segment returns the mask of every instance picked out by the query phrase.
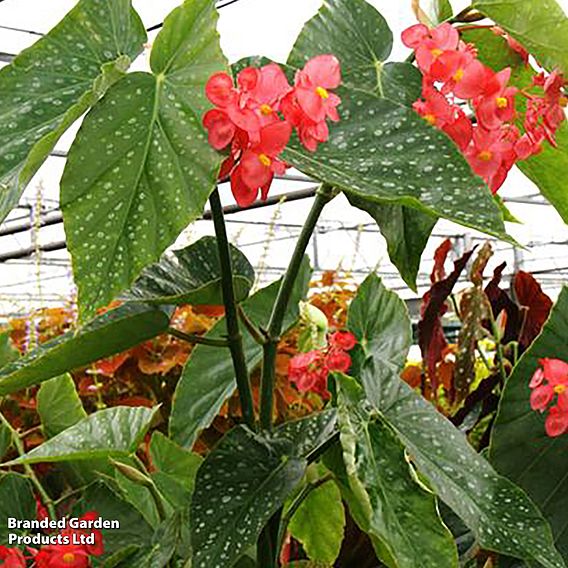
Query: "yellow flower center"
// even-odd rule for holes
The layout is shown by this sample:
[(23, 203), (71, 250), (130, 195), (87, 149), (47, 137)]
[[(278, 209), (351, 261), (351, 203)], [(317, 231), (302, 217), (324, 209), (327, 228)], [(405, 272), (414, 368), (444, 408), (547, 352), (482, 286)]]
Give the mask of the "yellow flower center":
[(554, 392), (557, 394), (561, 394), (565, 392), (567, 388), (567, 386), (563, 384), (559, 384), (554, 386)]
[(568, 105), (568, 97), (564, 96), (560, 96), (559, 100), (559, 104), (562, 108), (566, 108)]
[(497, 97), (496, 100), (496, 104), (498, 108), (502, 109), (507, 107), (508, 105), (508, 101), (506, 97)]
[(461, 68), (460, 68), (454, 73), (453, 78), (456, 82), (457, 82), (461, 81), (464, 75), (464, 70)]
[(262, 115), (266, 116), (272, 114), (273, 110), (271, 106), (267, 104), (262, 104), (260, 107), (260, 111)]
[(438, 58), (443, 52), (444, 51), (438, 48), (435, 48), (431, 50), (431, 53), (434, 58)]
[(329, 92), (324, 88), (320, 86), (319, 85), (316, 89), (316, 93), (323, 99), (328, 99), (329, 97)]
[(76, 558), (75, 559), (75, 554), (70, 552), (68, 552), (63, 555), (62, 559), (64, 563), (69, 564), (75, 562)]
[(268, 167), (270, 166), (272, 162), (270, 158), (265, 154), (260, 154), (258, 157), (259, 161), (266, 167)]
[(483, 161), (489, 161), (492, 159), (493, 155), (493, 153), (492, 152), (488, 150), (483, 150), (485, 151), (481, 151), (478, 155), (478, 158)]
[(436, 121), (436, 117), (432, 114), (426, 114), (424, 117), (425, 120), (431, 125), (435, 125)]

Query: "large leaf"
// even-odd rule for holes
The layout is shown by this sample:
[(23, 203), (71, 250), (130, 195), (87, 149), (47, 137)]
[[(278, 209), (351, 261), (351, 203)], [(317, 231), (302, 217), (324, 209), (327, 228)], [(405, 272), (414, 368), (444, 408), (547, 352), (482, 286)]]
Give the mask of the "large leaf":
[(32, 487), (28, 479), (22, 476), (12, 473), (7, 473), (0, 476), (0, 543), (4, 544), (8, 544), (8, 535), (11, 533), (20, 533), (25, 531), (8, 528), (8, 518), (14, 518), (20, 520), (31, 520), (36, 518), (36, 503)]
[(40, 383), (51, 378), (109, 356), (126, 350), (167, 330), (170, 318), (168, 312), (156, 307), (142, 305), (124, 305), (103, 314), (85, 326), (43, 344), (23, 357), (0, 369), (0, 397)]
[(559, 4), (554, 0), (532, 0), (528, 2), (524, 0), (475, 0), (473, 6), (494, 21), (514, 38), (520, 42), (543, 66), (550, 69), (559, 68), (564, 74), (568, 73), (568, 19)]
[[(147, 268), (126, 294), (125, 299), (145, 302), (151, 304), (173, 304), (178, 305), (193, 304), (219, 305), (223, 303), (221, 284), (221, 270), (216, 239), (212, 237), (205, 237), (183, 249), (174, 251), (173, 256), (166, 255), (157, 263)], [(254, 269), (244, 255), (235, 247), (230, 245), (233, 274), (233, 284), (237, 301), (241, 301), (246, 298), (254, 282)]]
[(20, 356), (19, 352), (13, 345), (11, 339), (11, 334), (9, 330), (4, 332), (0, 333), (0, 368), (15, 360)]
[(60, 462), (106, 457), (128, 456), (134, 453), (145, 435), (158, 408), (134, 407), (117, 406), (99, 411), (90, 415), (79, 422), (13, 461), (8, 463), (13, 464), (52, 462)]
[(309, 558), (314, 561), (328, 566), (333, 564), (339, 555), (344, 536), (345, 520), (345, 514), (340, 492), (336, 484), (332, 481), (328, 481), (310, 492), (292, 517), (288, 529), (292, 536), (301, 543)]
[(201, 216), (205, 202), (215, 185), (221, 157), (209, 146), (201, 124), (201, 116), (208, 107), (204, 87), (210, 75), (225, 68), (225, 60), (220, 48), (216, 29), (217, 15), (212, 0), (188, 0), (167, 17), (153, 48), (150, 62), (153, 73), (133, 73), (111, 88), (103, 99), (86, 117), (70, 151), (62, 181), (61, 200), (68, 246), (73, 258), (74, 275), (79, 291), (80, 312), (84, 318), (128, 287), (148, 264), (157, 261), (162, 253), (189, 223)]
[[(429, 403), (399, 378), (400, 367), (393, 367), (391, 363), (399, 358), (400, 339), (388, 335), (388, 330), (407, 327), (406, 337), (410, 337), (410, 321), (404, 302), (385, 288), (376, 276), (370, 275), (361, 287), (364, 293), (353, 300), (350, 309), (355, 314), (365, 313), (372, 325), (361, 328), (359, 315), (354, 319), (350, 314), (348, 326), (355, 334), (363, 346), (376, 344), (377, 338), (366, 333), (378, 333), (383, 336), (380, 344), (388, 346), (391, 341), (395, 346), (391, 355), (387, 347), (380, 350), (366, 349), (367, 359), (361, 371), (360, 378), (370, 403), (380, 412), (402, 440), (413, 460), (438, 494), (463, 520), (474, 532), (482, 547), (512, 556), (535, 560), (549, 568), (565, 566), (554, 546), (550, 527), (534, 504), (524, 492), (506, 478), (498, 474), (485, 459), (474, 451), (463, 434), (459, 431)], [(383, 302), (392, 307), (387, 311), (375, 311)]]
[(0, 184), (0, 223), (17, 203), (24, 188), (47, 157), (61, 136), (104, 92), (128, 67), (131, 61), (141, 52), (146, 36), (142, 23), (132, 8), (130, 0), (81, 0), (56, 27), (31, 47), (24, 51), (0, 71)]
[[(192, 447), (200, 431), (209, 426), (225, 401), (230, 397), (236, 387), (232, 360), (228, 351), (222, 351), (218, 348), (199, 344), (192, 352), (176, 388), (173, 401), (170, 422), (170, 432), (173, 439), (182, 446), (188, 448)], [(258, 326), (266, 326), (280, 285), (280, 280), (260, 290), (242, 304), (243, 309), (251, 320)], [(285, 329), (294, 324), (299, 315), (298, 304), (305, 296), (311, 273), (308, 261), (306, 257), (299, 274), (286, 313), (284, 324)], [(259, 365), (262, 359), (262, 348), (248, 333), (244, 332), (243, 343), (247, 365), (251, 369)], [(210, 331), (206, 337), (219, 337), (226, 334), (226, 324), (223, 318)]]
[(406, 460), (404, 447), (388, 424), (380, 416), (371, 420), (362, 387), (353, 379), (341, 375), (338, 379), (339, 385), (339, 424), (345, 464), (351, 491), (347, 501), (350, 506), (354, 506), (354, 515), (361, 528), (371, 536), (381, 560), (392, 568), (412, 568), (419, 566), (426, 568), (457, 567), (457, 551), (451, 534), (441, 521), (434, 496), (417, 484)]
[(557, 545), (566, 560), (568, 560), (568, 526), (566, 522), (566, 510), (568, 505), (568, 464), (566, 457), (568, 449), (568, 436), (551, 438), (546, 435), (543, 415), (530, 409), (530, 389), (528, 385), (540, 358), (552, 358), (567, 359), (568, 331), (568, 289), (565, 286), (541, 334), (520, 360), (506, 383), (493, 429), (490, 448), (490, 458), (497, 470), (523, 488), (543, 510), (545, 516), (551, 524)]
[[(406, 205), (456, 222), (502, 238), (506, 237), (502, 216), (487, 187), (472, 171), (454, 143), (443, 133), (430, 126), (408, 107), (408, 93), (403, 80), (393, 84), (400, 86), (399, 101), (395, 102), (396, 89), (390, 88), (387, 99), (378, 96), (385, 93), (381, 63), (390, 53), (390, 31), (374, 36), (374, 43), (365, 42), (364, 47), (356, 48), (344, 39), (360, 34), (359, 30), (383, 29), (386, 25), (380, 15), (364, 0), (331, 0), (326, 2), (318, 14), (304, 26), (288, 61), (292, 67), (299, 67), (309, 58), (321, 53), (335, 53), (346, 71), (345, 87), (337, 90), (343, 102), (339, 108), (341, 120), (330, 128), (330, 139), (314, 153), (307, 152), (295, 137), (284, 154), (286, 160), (305, 173), (339, 187), (346, 192), (371, 201)], [(358, 69), (363, 65), (374, 72), (349, 74), (350, 69)]]
[(43, 383), (38, 392), (36, 401), (37, 409), (45, 435), (50, 438), (58, 434), (64, 430), (72, 426), (87, 416), (77, 392), (74, 381), (70, 375), (66, 374), (49, 380)]
[(328, 440), (335, 428), (336, 414), (331, 410), (298, 421), (285, 424), (270, 434), (256, 434), (244, 426), (238, 426), (225, 435), (217, 447), (208, 455), (198, 473), (191, 509), (192, 526), (193, 568), (229, 567), (255, 543), (260, 531), (273, 514), (282, 504), (304, 475), (308, 455)]

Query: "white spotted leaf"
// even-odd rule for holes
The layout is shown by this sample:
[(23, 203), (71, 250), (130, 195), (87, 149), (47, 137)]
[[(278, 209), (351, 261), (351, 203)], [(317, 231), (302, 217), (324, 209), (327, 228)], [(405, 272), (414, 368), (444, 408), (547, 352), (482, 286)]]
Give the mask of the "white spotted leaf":
[(344, 495), (355, 519), (364, 531), (369, 534), (379, 556), (385, 564), (398, 568), (413, 568), (418, 565), (424, 568), (458, 567), (458, 555), (452, 534), (443, 524), (438, 511), (435, 497), (416, 482), (415, 476), (406, 460), (404, 447), (394, 431), (381, 416), (370, 416), (362, 387), (352, 378), (338, 375), (338, 418), (341, 442), (349, 487)]
[(193, 560), (192, 568), (226, 568), (233, 565), (256, 541), (259, 534), (272, 515), (284, 502), (301, 480), (307, 467), (309, 454), (328, 441), (335, 431), (336, 414), (333, 409), (279, 427), (272, 433), (255, 433), (244, 426), (238, 426), (225, 435), (217, 446), (206, 458), (197, 475), (196, 486), (191, 505)]
[[(406, 447), (413, 461), (441, 499), (454, 510), (476, 536), (482, 548), (524, 559), (538, 561), (544, 568), (564, 568), (565, 564), (555, 547), (550, 526), (538, 508), (518, 486), (496, 472), (487, 460), (475, 451), (465, 436), (429, 403), (406, 384), (399, 376), (402, 369), (400, 338), (393, 336), (393, 332), (402, 326), (406, 327), (407, 350), (410, 346), (411, 326), (407, 310), (403, 301), (385, 288), (377, 276), (371, 274), (361, 286), (363, 293), (354, 298), (349, 311), (348, 326), (362, 345), (367, 357), (358, 374), (370, 404), (378, 410)], [(382, 345), (380, 350), (366, 349), (367, 345)], [(390, 305), (390, 310), (382, 311), (382, 305)], [(369, 323), (362, 326), (363, 313)]]
[[(389, 69), (383, 62), (390, 53), (392, 35), (379, 13), (364, 0), (328, 0), (315, 17), (306, 23), (288, 59), (288, 64), (295, 68), (302, 67), (307, 59), (323, 53), (333, 53), (339, 58), (342, 67), (344, 86), (336, 90), (342, 101), (338, 109), (341, 120), (331, 125), (329, 142), (320, 145), (315, 153), (306, 151), (295, 136), (284, 154), (285, 159), (298, 169), (360, 198), (376, 203), (387, 203), (407, 206), (504, 239), (508, 239), (500, 210), (483, 180), (475, 175), (455, 144), (442, 132), (429, 125), (408, 106), (415, 83), (407, 63)], [(374, 26), (383, 32), (374, 34)]]
[(90, 415), (16, 459), (8, 463), (11, 465), (56, 462), (62, 462), (100, 458), (127, 456), (132, 455), (137, 449), (148, 429), (159, 407), (154, 408), (117, 406), (98, 411)]
[(146, 35), (140, 18), (132, 8), (130, 0), (80, 0), (57, 26), (32, 46), (21, 53), (11, 63), (0, 71), (0, 195), (0, 223), (17, 203), (25, 187), (47, 157), (63, 133), (86, 111), (92, 106), (111, 84), (120, 78), (131, 62), (142, 50)]
[[(236, 388), (236, 384), (233, 365), (229, 351), (205, 345), (197, 345), (193, 350), (184, 368), (173, 398), (170, 422), (170, 436), (180, 445), (186, 448), (191, 448), (201, 430), (210, 425), (226, 400), (232, 395)], [(241, 304), (244, 311), (257, 326), (266, 326), (281, 283), (279, 280), (255, 293)], [(303, 262), (292, 293), (284, 322), (284, 329), (289, 329), (297, 320), (299, 316), (298, 304), (307, 293), (311, 271), (307, 257)], [(252, 370), (262, 362), (262, 347), (243, 329), (243, 344), (247, 365)], [(224, 317), (209, 331), (206, 337), (219, 338), (227, 333)]]
[(78, 287), (81, 318), (85, 319), (131, 285), (145, 267), (158, 259), (167, 247), (172, 244), (187, 225), (202, 215), (204, 204), (215, 185), (221, 158), (209, 145), (201, 123), (202, 115), (209, 106), (205, 96), (205, 84), (212, 73), (227, 68), (216, 29), (217, 13), (211, 0), (188, 0), (167, 17), (154, 45), (151, 58), (152, 73), (132, 73), (112, 87), (98, 104), (86, 117), (71, 149), (63, 177), (61, 200), (68, 246), (73, 259), (74, 276)]
[(568, 561), (568, 532), (566, 524), (566, 508), (568, 504), (568, 463), (565, 457), (568, 450), (568, 435), (552, 438), (546, 435), (544, 423), (545, 415), (531, 410), (529, 381), (539, 365), (539, 358), (549, 358), (567, 360), (568, 330), (568, 287), (564, 287), (540, 335), (519, 361), (505, 386), (492, 434), (490, 448), (490, 460), (498, 471), (522, 487), (542, 509), (552, 528), (557, 546), (564, 558)]
[[(146, 268), (139, 278), (124, 296), (126, 301), (139, 301), (151, 304), (181, 305), (185, 304), (200, 305), (221, 305), (223, 301), (221, 286), (221, 267), (219, 259), (217, 240), (213, 237), (204, 237), (188, 247), (174, 251), (172, 255), (166, 253), (159, 262)], [(229, 245), (231, 254), (234, 287), (236, 300), (240, 302), (246, 298), (254, 282), (254, 269), (246, 258), (236, 247)]]
[(24, 356), (0, 369), (0, 397), (38, 384), (64, 373), (126, 350), (165, 332), (169, 326), (170, 316), (169, 312), (158, 307), (132, 303), (120, 306), (97, 317), (86, 325), (42, 344)]

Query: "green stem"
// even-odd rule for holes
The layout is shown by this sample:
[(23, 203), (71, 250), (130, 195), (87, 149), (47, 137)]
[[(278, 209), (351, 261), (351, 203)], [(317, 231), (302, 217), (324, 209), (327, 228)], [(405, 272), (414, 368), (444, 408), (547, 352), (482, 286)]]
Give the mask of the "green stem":
[(335, 195), (333, 188), (326, 184), (322, 184), (318, 190), (315, 198), (294, 250), (291, 261), (283, 278), (276, 298), (268, 325), (267, 336), (264, 346), (261, 387), (260, 421), (262, 429), (270, 429), (272, 425), (273, 397), (275, 378), (275, 364), (278, 344), (281, 337), (283, 321), (287, 310), (291, 294), (294, 286), (308, 245), (322, 211), (325, 206)]
[(148, 483), (145, 486), (149, 491), (155, 504), (159, 519), (163, 521), (167, 518), (167, 514), (164, 506), (163, 499), (156, 486), (151, 476), (142, 460), (134, 453), (134, 459), (139, 469), (144, 475), (148, 479)]
[(174, 328), (169, 328), (167, 331), (168, 334), (173, 336), (186, 342), (194, 344), (201, 344), (216, 347), (229, 347), (229, 342), (225, 339), (221, 339), (211, 338), (194, 334), (188, 334)]
[(239, 326), (239, 322), (233, 282), (232, 264), (223, 211), (217, 187), (210, 196), (210, 205), (216, 234), (221, 270), (222, 290), (229, 345), (236, 379), (241, 407), (245, 422), (250, 428), (254, 428), (255, 424), (254, 407), (247, 365), (243, 345), (243, 341)]
[(249, 333), (256, 343), (263, 345), (267, 342), (265, 337), (248, 316), (240, 304), (237, 308), (239, 317), (245, 327)]
[(493, 337), (495, 341), (496, 345), (496, 357), (500, 374), (502, 379), (503, 385), (507, 379), (507, 375), (504, 362), (504, 355), (503, 346), (501, 342), (501, 336), (495, 319), (491, 312), (491, 322)]
[[(27, 463), (23, 465), (26, 475), (34, 486), (40, 496), (43, 503), (47, 509), (50, 517), (53, 521), (57, 519), (54, 502), (44, 488), (32, 467)], [(0, 420), (9, 431), (19, 456), (23, 456), (26, 452), (20, 436), (3, 414), (4, 413), (0, 412)]]

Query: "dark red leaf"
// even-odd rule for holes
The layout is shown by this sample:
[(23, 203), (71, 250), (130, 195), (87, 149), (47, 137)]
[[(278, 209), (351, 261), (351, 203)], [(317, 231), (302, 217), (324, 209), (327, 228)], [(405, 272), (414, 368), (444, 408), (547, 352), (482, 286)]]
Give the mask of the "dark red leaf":
[[(506, 323), (503, 338), (503, 343), (507, 344), (518, 339), (520, 320), (519, 308), (511, 298), (507, 292), (500, 287), (503, 272), (506, 266), (506, 261), (494, 269), (493, 277), (487, 285), (485, 289), (485, 293), (488, 298), (491, 305), (493, 316), (496, 320), (503, 311), (506, 313)], [(486, 323), (486, 327), (491, 331), (490, 323)]]

